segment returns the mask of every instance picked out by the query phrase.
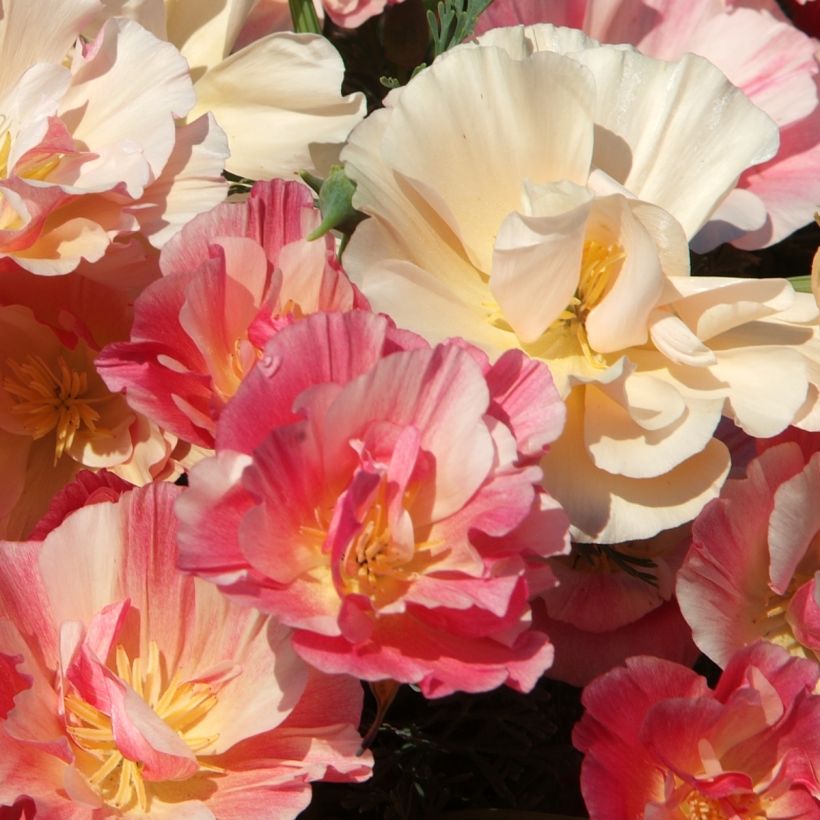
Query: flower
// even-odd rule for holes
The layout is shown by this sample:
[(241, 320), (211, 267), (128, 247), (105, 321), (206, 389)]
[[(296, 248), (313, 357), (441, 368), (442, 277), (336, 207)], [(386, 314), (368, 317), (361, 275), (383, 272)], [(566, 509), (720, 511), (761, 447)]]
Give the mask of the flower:
[(504, 683), (528, 692), (552, 660), (552, 649), (545, 634), (530, 629), (528, 597), (544, 585), (543, 558), (566, 547), (566, 519), (551, 498), (535, 490), (541, 471), (531, 464), (560, 430), (564, 413), (546, 368), (514, 350), (491, 367), (479, 351), (455, 342), (430, 348), (416, 336), (393, 330), (385, 317), (356, 311), (344, 314), (315, 314), (277, 333), (218, 421), (215, 456), (197, 463), (190, 475), (190, 491), (180, 499), (180, 566), (218, 584), (223, 591), (272, 614), (294, 629), (294, 645), (300, 656), (318, 668), (374, 681), (386, 679), (419, 684), (426, 697), (437, 697), (457, 691), (486, 691)]
[(186, 220), (225, 197), (225, 187), (220, 175), (226, 152), (222, 133), (207, 116), (182, 127), (179, 121), (195, 103), (186, 62), (174, 48), (130, 21), (110, 20), (90, 43), (78, 38), (91, 21), (97, 2), (66, 0), (4, 0), (0, 25), (3, 71), (0, 80), (0, 264), (4, 270), (18, 266), (39, 274), (64, 274), (77, 268), (81, 261), (96, 262), (137, 230), (159, 248)]
[(163, 483), (124, 493), (116, 503), (95, 503), (71, 514), (41, 542), (3, 543), (0, 571), (0, 660), (11, 672), (0, 676), (0, 703), (7, 705), (0, 722), (0, 804), (10, 804), (23, 795), (35, 800), (38, 816), (92, 818), (102, 813), (120, 816), (294, 817), (309, 803), (311, 779), (360, 780), (369, 774), (370, 758), (354, 756), (360, 740), (355, 728), (362, 704), (359, 683), (309, 671), (293, 652), (286, 629), (253, 610), (228, 603), (213, 586), (175, 570), (173, 501), (185, 490)]
[(135, 318), (130, 341), (108, 345), (96, 360), (97, 370), (111, 390), (126, 392), (129, 405), (190, 443), (212, 449), (216, 422), (223, 407), (258, 360), (267, 339), (281, 327), (317, 310), (346, 310), (367, 305), (338, 264), (333, 239), (307, 241), (307, 236), (322, 220), (306, 185), (277, 180), (255, 184), (249, 199), (241, 203), (224, 203), (194, 219), (162, 252), (160, 262), (164, 277), (147, 288), (135, 302)]
[(0, 275), (0, 451), (3, 457), (4, 479), (0, 496), (0, 537), (25, 538), (46, 510), (53, 495), (84, 468), (108, 468), (135, 485), (169, 477), (178, 470), (174, 459), (177, 440), (128, 406), (124, 398), (108, 390), (95, 368), (95, 358), (105, 343), (128, 336), (132, 314), (124, 294), (75, 274), (59, 277), (40, 277), (19, 269)]
[(772, 445), (748, 465), (746, 478), (727, 482), (719, 498), (706, 506), (693, 524), (693, 542), (677, 578), (677, 594), (683, 614), (700, 649), (722, 667), (735, 651), (760, 639), (778, 644), (797, 656), (820, 661), (820, 592), (817, 579), (820, 568), (820, 551), (817, 537), (820, 527), (816, 501), (820, 494), (820, 436), (801, 434), (794, 440)]
[(569, 555), (549, 559), (556, 583), (543, 591), (533, 605), (534, 625), (549, 635), (555, 647), (555, 660), (546, 675), (579, 687), (633, 655), (647, 654), (691, 666), (700, 654), (692, 641), (691, 629), (682, 616), (675, 598), (675, 577), (691, 540), (691, 526), (685, 525), (647, 539), (612, 545), (573, 543)]
[(695, 240), (696, 249), (704, 251), (726, 240), (748, 250), (776, 243), (809, 221), (820, 200), (820, 109), (816, 87), (818, 71), (817, 42), (794, 28), (774, 0), (700, 0), (684, 3), (673, 0), (587, 0), (559, 3), (549, 0), (495, 0), (479, 19), (475, 30), (480, 34), (494, 27), (545, 22), (578, 28), (604, 43), (631, 43), (647, 55), (674, 61), (691, 51), (709, 59), (760, 108), (769, 114), (780, 128), (780, 147), (775, 157), (743, 173), (735, 189), (715, 211)]
[[(570, 514), (575, 541), (615, 544), (645, 538), (690, 520), (718, 492), (730, 465), (726, 448), (712, 435), (723, 414), (754, 436), (772, 436), (790, 424), (816, 428), (817, 306), (782, 280), (759, 281), (689, 276), (687, 239), (695, 234), (744, 168), (769, 156), (776, 145), (776, 126), (706, 61), (691, 54), (676, 63), (659, 62), (624, 47), (599, 46), (578, 31), (543, 27), (493, 30), (481, 44), (456, 47), (387, 98), (387, 105), (355, 129), (343, 154), (348, 174), (358, 183), (354, 204), (372, 217), (358, 226), (345, 253), (345, 268), (374, 306), (434, 342), (456, 333), (493, 356), (518, 348), (548, 363), (568, 410), (566, 429), (543, 460), (545, 486)], [(429, 152), (428, 144), (459, 145), (453, 152)]]
[(153, 0), (134, 4), (127, 0), (106, 0), (106, 15), (127, 15), (178, 47), (190, 65), (197, 100), (188, 118), (211, 112), (227, 134), (230, 151), (227, 168), (235, 174), (255, 180), (289, 176), (300, 170), (326, 172), (351, 128), (365, 117), (367, 101), (360, 92), (342, 96), (340, 89), (344, 75), (343, 60), (328, 40), (323, 36), (272, 30), (282, 20), (278, 14), (269, 19), (271, 4), (232, 0), (216, 6), (184, 0)]
[(816, 664), (791, 657), (780, 647), (759, 643), (738, 652), (727, 665), (714, 692), (707, 687), (705, 680), (686, 667), (652, 657), (636, 657), (592, 682), (581, 697), (586, 712), (573, 731), (573, 744), (585, 754), (581, 775), (581, 788), (590, 815), (598, 820), (633, 818), (712, 817), (815, 818), (820, 808), (820, 697), (812, 692), (819, 678)]

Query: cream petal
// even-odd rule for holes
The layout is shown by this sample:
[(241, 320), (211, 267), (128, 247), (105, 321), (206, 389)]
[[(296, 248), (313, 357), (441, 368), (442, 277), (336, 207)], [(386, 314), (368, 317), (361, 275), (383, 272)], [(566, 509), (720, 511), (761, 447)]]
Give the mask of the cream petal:
[(523, 342), (534, 342), (565, 309), (577, 289), (587, 220), (590, 213), (591, 196), (587, 190), (570, 182), (561, 182), (544, 188), (528, 210), (533, 215), (511, 214), (501, 224), (494, 248), (490, 288), (509, 323)]
[(670, 305), (683, 322), (704, 342), (731, 329), (772, 315), (789, 308), (794, 303), (794, 291), (789, 283), (782, 279), (763, 279), (757, 280), (700, 276), (687, 278), (677, 278), (670, 283), (682, 297)]
[[(545, 24), (522, 26), (507, 26), (489, 31), (481, 35), (476, 41), (481, 45), (492, 45), (502, 48), (515, 59), (522, 60), (536, 52), (550, 51), (562, 54), (569, 54), (596, 46), (597, 42), (580, 30), (580, 25), (568, 27)], [(554, 5), (553, 0), (549, 0), (550, 4)], [(533, 0), (527, 0), (528, 4)], [(551, 9), (551, 14), (555, 11)]]
[[(447, 282), (458, 292), (464, 288), (477, 294), (486, 290), (474, 269), (463, 256), (459, 241), (437, 213), (413, 190), (385, 164), (381, 156), (381, 144), (390, 111), (375, 111), (351, 133), (350, 138), (342, 153), (347, 175), (358, 184), (353, 199), (353, 206), (372, 216), (356, 228), (344, 255), (345, 267), (352, 279), (362, 287), (359, 273), (390, 259), (406, 259), (429, 271), (434, 271), (440, 280)], [(392, 314), (390, 307), (376, 308)], [(425, 241), (417, 241), (421, 235)]]
[(302, 169), (315, 170), (310, 149), (311, 144), (342, 143), (352, 129), (365, 115), (365, 98), (360, 94), (340, 95), (344, 67), (341, 58), (327, 39), (317, 35), (278, 33), (255, 42), (224, 60), (196, 83), (197, 103), (190, 116), (212, 111), (227, 134), (231, 153), (227, 167), (234, 173), (254, 179), (288, 176)]
[(691, 239), (725, 195), (732, 189), (743, 169), (771, 158), (778, 146), (778, 129), (774, 122), (725, 79), (724, 75), (705, 59), (687, 53), (678, 63), (664, 63), (623, 47), (599, 47), (573, 55), (594, 73), (597, 92), (595, 152), (592, 163), (620, 181), (640, 199), (656, 204), (670, 212), (681, 224)]
[(476, 301), (463, 299), (462, 294), (447, 287), (437, 277), (425, 270), (407, 262), (392, 260), (367, 270), (358, 278), (358, 282), (368, 297), (374, 310), (387, 312), (402, 327), (411, 327), (433, 344), (458, 335), (476, 345), (495, 358), (509, 348), (517, 346), (514, 333), (493, 326), (487, 319), (490, 309), (483, 312)]
[[(718, 355), (718, 363), (710, 368), (711, 372), (728, 386), (727, 408), (726, 412), (747, 434), (760, 438), (770, 437), (781, 432), (790, 424), (804, 404), (808, 391), (807, 371), (804, 359), (796, 350), (788, 347), (765, 348), (752, 346), (751, 339), (744, 345), (740, 339), (736, 338), (732, 341), (727, 340), (727, 349), (717, 350), (717, 345), (712, 345)], [(757, 338), (760, 344), (766, 344), (768, 328), (764, 325), (757, 328)]]
[(716, 363), (715, 354), (706, 346), (697, 337), (679, 317), (665, 309), (658, 309), (651, 314), (649, 323), (650, 337), (654, 345), (666, 358), (675, 363), (692, 367), (703, 367)]
[[(586, 329), (591, 347), (600, 353), (612, 353), (647, 341), (649, 316), (663, 292), (664, 281), (658, 249), (653, 237), (633, 214), (630, 201), (618, 195), (596, 199), (588, 231), (588, 238), (598, 241), (604, 246), (614, 243), (622, 247), (625, 257), (614, 281), (601, 302), (591, 310), (586, 320)], [(688, 260), (688, 248), (683, 254)]]
[[(722, 404), (720, 400), (685, 402), (672, 385), (655, 378), (635, 374), (627, 382), (627, 386), (637, 382), (639, 386), (631, 391), (630, 399), (644, 399), (643, 404), (622, 406), (600, 386), (587, 386), (584, 417), (585, 443), (594, 464), (607, 472), (634, 478), (653, 478), (663, 476), (689, 458), (698, 454), (707, 446), (719, 421)], [(656, 411), (656, 416), (650, 419), (650, 425), (641, 424), (640, 411), (647, 415), (650, 408)], [(669, 422), (659, 427), (663, 420)]]
[[(74, 137), (99, 157), (80, 166), (75, 185), (85, 190), (105, 190), (124, 184), (129, 194), (135, 198), (141, 195), (145, 186), (159, 175), (173, 149), (175, 138), (174, 117), (184, 116), (193, 105), (195, 99), (185, 60), (173, 46), (158, 39), (135, 23), (119, 18), (107, 22), (86, 55), (78, 53), (72, 67), (72, 84), (60, 105), (61, 118)], [(140, 77), (140, 93), (134, 94), (134, 77)]]
[(10, 2), (6, 1), (0, 17), (0, 48), (3, 58), (0, 68), (0, 94), (10, 88), (28, 68), (39, 63), (61, 63), (80, 32), (86, 29), (100, 8), (99, 0), (74, 0), (56, 3), (51, 0), (27, 0), (23, 2)]
[(224, 200), (229, 186), (221, 175), (228, 152), (227, 139), (210, 114), (176, 128), (176, 137), (170, 157), (158, 179), (148, 186), (133, 212), (139, 221), (140, 230), (154, 247), (161, 247), (196, 216), (214, 207)]
[(583, 542), (617, 543), (648, 537), (693, 519), (707, 502), (717, 496), (730, 467), (730, 457), (725, 445), (714, 439), (699, 453), (671, 470), (660, 480), (649, 481), (611, 474), (597, 468), (587, 454), (584, 444), (583, 393), (578, 388), (568, 399), (568, 419), (564, 432), (540, 463), (544, 471), (544, 486), (562, 505), (570, 518), (572, 539)]
[(722, 243), (731, 241), (751, 232), (763, 228), (767, 221), (766, 207), (761, 198), (747, 189), (736, 188), (727, 195), (712, 214), (709, 219), (692, 239), (691, 246), (695, 252), (704, 253), (716, 247)]
[[(504, 217), (519, 207), (523, 180), (541, 183), (564, 179), (584, 185), (588, 174), (593, 141), (592, 110), (594, 91), (589, 74), (570, 59), (545, 52), (524, 61), (515, 61), (500, 49), (487, 47), (454, 50), (417, 76), (412, 83), (401, 89), (389, 118), (382, 145), (384, 159), (410, 182), (460, 239), (473, 265), (489, 273), (494, 239)], [(438, 145), (438, 151), (429, 151), (429, 145)]]
[(165, 0), (166, 20), (166, 38), (178, 47), (189, 63), (194, 81), (205, 71), (214, 67), (229, 55), (242, 27), (256, 0), (198, 0), (195, 4), (185, 0)]

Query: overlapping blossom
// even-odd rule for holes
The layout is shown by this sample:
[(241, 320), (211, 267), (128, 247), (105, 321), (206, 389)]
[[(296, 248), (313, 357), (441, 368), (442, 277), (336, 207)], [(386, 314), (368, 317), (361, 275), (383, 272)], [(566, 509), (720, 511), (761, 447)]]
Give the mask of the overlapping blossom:
[(393, 329), (385, 317), (362, 312), (315, 314), (282, 330), (267, 343), (263, 357), (225, 409), (217, 425), (216, 455), (197, 464), (191, 472), (189, 492), (180, 500), (180, 566), (215, 582), (226, 592), (271, 613), (293, 629), (296, 652), (316, 667), (368, 679), (418, 683), (428, 697), (457, 691), (486, 691), (504, 683), (529, 691), (553, 658), (548, 636), (530, 628), (528, 597), (549, 582), (542, 565), (545, 556), (565, 550), (566, 520), (551, 498), (536, 490), (541, 470), (532, 463), (560, 430), (564, 414), (546, 367), (513, 350), (492, 367), (478, 350), (454, 342), (430, 348), (418, 337)]
[(551, 559), (550, 564), (557, 584), (543, 592), (534, 605), (534, 624), (549, 635), (555, 647), (555, 661), (547, 673), (549, 677), (583, 687), (597, 676), (622, 663), (631, 655), (648, 654), (691, 666), (700, 654), (692, 639), (691, 628), (682, 615), (675, 597), (675, 577), (691, 540), (690, 525), (684, 525), (647, 539), (612, 545), (573, 544), (571, 555)]
[(0, 493), (0, 538), (25, 538), (46, 510), (53, 495), (80, 470), (108, 468), (136, 485), (167, 477), (177, 469), (172, 457), (177, 439), (129, 407), (124, 398), (109, 391), (95, 369), (95, 358), (105, 343), (128, 336), (132, 314), (126, 298), (117, 291), (73, 274), (57, 278), (35, 276), (18, 269), (0, 275), (0, 451), (4, 476)]
[[(434, 342), (455, 332), (495, 356), (508, 349), (522, 349), (548, 363), (569, 411), (565, 431), (544, 459), (545, 485), (570, 513), (575, 539), (615, 544), (647, 537), (691, 519), (720, 488), (730, 464), (725, 447), (712, 436), (722, 413), (754, 436), (772, 436), (791, 423), (815, 428), (817, 394), (812, 367), (818, 357), (817, 306), (781, 280), (758, 281), (689, 276), (687, 240), (697, 232), (745, 168), (771, 157), (777, 145), (777, 127), (711, 64), (690, 54), (674, 64), (653, 60), (627, 47), (600, 46), (575, 30), (540, 27), (492, 30), (479, 44), (456, 47), (387, 98), (387, 106), (355, 129), (343, 154), (349, 175), (359, 184), (354, 203), (372, 217), (358, 227), (344, 257), (347, 270), (375, 307)], [(430, 151), (428, 145), (452, 146), (452, 150)]]
[(818, 42), (793, 27), (773, 0), (698, 0), (683, 3), (676, 0), (581, 0), (577, 2), (556, 2), (552, 0), (495, 0), (478, 21), (477, 32), (482, 33), (494, 27), (543, 22), (574, 27), (605, 43), (631, 43), (644, 53), (661, 59), (676, 60), (688, 51), (704, 56), (716, 65), (760, 107), (770, 115), (780, 128), (780, 147), (774, 158), (743, 173), (734, 192), (721, 204), (695, 240), (700, 251), (729, 240), (741, 248), (759, 248), (780, 241), (796, 229), (809, 223), (820, 202), (820, 101), (816, 90)]
[(170, 45), (161, 41), (133, 22), (111, 19), (89, 43), (79, 38), (101, 7), (98, 0), (3, 0), (0, 22), (0, 181), (0, 268), (7, 269), (15, 264), (40, 274), (64, 274), (78, 267), (81, 261), (98, 262), (117, 239), (137, 233), (159, 247), (187, 220), (224, 198), (225, 188), (220, 175), (226, 152), (224, 135), (206, 115), (182, 127), (180, 119), (190, 112), (195, 100), (186, 60)]
[(25, 797), (34, 802), (38, 816), (57, 818), (128, 817), (293, 818), (308, 804), (312, 779), (357, 780), (368, 777), (370, 758), (354, 756), (360, 740), (355, 728), (361, 711), (361, 686), (354, 680), (331, 677), (309, 669), (293, 652), (286, 629), (253, 610), (227, 602), (213, 586), (175, 570), (173, 503), (183, 488), (160, 484), (126, 493), (115, 503), (97, 503), (72, 513), (40, 542), (0, 543), (0, 805), (10, 805)]
[(95, 361), (98, 371), (111, 390), (125, 391), (130, 405), (185, 440), (212, 449), (216, 422), (224, 405), (257, 362), (266, 341), (277, 329), (317, 310), (346, 310), (367, 305), (338, 265), (333, 238), (311, 241), (305, 238), (322, 221), (308, 188), (300, 183), (278, 180), (255, 185), (248, 200), (241, 203), (225, 203), (191, 221), (160, 255), (163, 278), (151, 285), (136, 301), (131, 341), (109, 345)]
[(820, 437), (815, 434), (773, 445), (748, 465), (746, 478), (727, 482), (719, 499), (709, 503), (693, 524), (693, 544), (678, 576), (677, 593), (683, 613), (701, 650), (722, 667), (739, 648), (761, 639), (776, 643), (795, 655), (820, 661), (820, 541), (820, 517), (817, 500), (820, 496)]
[[(326, 170), (350, 130), (364, 118), (366, 111), (364, 94), (340, 94), (345, 69), (339, 54), (325, 37), (271, 29), (282, 20), (280, 15), (267, 16), (266, 2), (255, 4), (253, 0), (231, 0), (219, 3), (184, 0), (147, 0), (137, 3), (127, 0), (106, 0), (106, 14), (127, 14), (179, 48), (190, 65), (197, 98), (188, 119), (211, 111), (227, 134), (230, 151), (227, 168), (234, 173), (254, 180), (290, 175), (300, 170)], [(356, 1), (357, 13), (345, 2), (334, 3), (343, 17), (377, 13), (374, 0)]]
[(635, 657), (588, 685), (581, 699), (587, 711), (573, 732), (573, 744), (585, 754), (581, 775), (581, 787), (590, 816), (598, 820), (622, 820), (626, 818), (720, 817), (789, 818), (809, 820), (820, 813), (820, 696), (812, 694), (819, 677), (817, 664), (791, 657), (780, 647), (760, 642), (733, 655), (714, 691), (709, 689), (705, 679), (685, 667), (652, 657)]

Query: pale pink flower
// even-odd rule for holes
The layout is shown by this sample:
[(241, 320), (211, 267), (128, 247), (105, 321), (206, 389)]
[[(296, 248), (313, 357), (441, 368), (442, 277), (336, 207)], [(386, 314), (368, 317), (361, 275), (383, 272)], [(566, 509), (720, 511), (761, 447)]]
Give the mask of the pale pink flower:
[(727, 240), (743, 248), (758, 248), (773, 244), (809, 222), (820, 201), (820, 101), (817, 94), (818, 42), (795, 28), (782, 13), (774, 0), (695, 0), (691, 2), (663, 0), (494, 0), (478, 21), (477, 34), (495, 27), (544, 22), (578, 28), (602, 42), (633, 44), (645, 54), (667, 60), (677, 60), (688, 51), (704, 56), (716, 65), (759, 106), (771, 116), (780, 128), (780, 148), (774, 158), (743, 173), (736, 188), (716, 211), (695, 240), (696, 249), (705, 250)]
[(38, 816), (54, 818), (145, 817), (293, 818), (309, 803), (312, 779), (359, 780), (369, 775), (370, 757), (356, 757), (362, 692), (358, 682), (310, 671), (292, 650), (286, 630), (255, 610), (230, 603), (211, 585), (175, 570), (173, 502), (184, 490), (164, 483), (125, 493), (116, 503), (98, 503), (73, 512), (41, 542), (0, 544), (0, 662), (8, 673), (0, 675), (0, 804), (11, 804), (24, 795), (35, 802)]
[(0, 29), (0, 54), (3, 66), (0, 76), (0, 266), (7, 269), (12, 262), (38, 274), (63, 274), (75, 269), (83, 259), (91, 263), (101, 259), (118, 239), (139, 232), (158, 248), (193, 215), (224, 199), (225, 185), (220, 176), (226, 151), (224, 136), (207, 116), (183, 126), (181, 120), (196, 102), (187, 65), (178, 51), (130, 20), (110, 20), (89, 43), (79, 38), (101, 6), (96, 0), (4, 0)]
[(590, 815), (597, 820), (699, 818), (785, 818), (811, 820), (820, 814), (820, 697), (812, 692), (818, 680), (818, 667), (769, 644), (758, 643), (733, 655), (714, 691), (708, 688), (706, 681), (688, 668), (652, 657), (635, 657), (590, 684), (581, 696), (586, 712), (573, 731), (573, 744), (585, 754), (581, 775), (581, 789)]
[[(150, 29), (156, 36), (174, 43), (189, 63), (197, 100), (188, 119), (211, 111), (227, 135), (230, 151), (226, 165), (229, 171), (254, 180), (289, 176), (303, 168), (323, 175), (337, 158), (339, 149), (352, 127), (365, 118), (367, 101), (362, 93), (341, 94), (345, 68), (341, 57), (327, 38), (313, 34), (298, 34), (290, 31), (288, 4), (264, 0), (255, 4), (253, 0), (224, 0), (218, 4), (186, 0), (105, 0), (106, 15), (126, 15)], [(346, 15), (355, 13), (343, 0), (336, 0)], [(363, 0), (351, 0), (358, 7)]]
[(97, 370), (111, 390), (126, 392), (129, 405), (190, 443), (212, 448), (216, 422), (223, 407), (258, 360), (265, 342), (279, 328), (319, 310), (347, 310), (368, 305), (338, 265), (333, 237), (310, 241), (305, 237), (322, 222), (309, 189), (300, 183), (278, 180), (256, 184), (246, 202), (222, 204), (193, 220), (163, 249), (159, 263), (165, 276), (148, 287), (135, 302), (135, 317), (130, 341), (108, 345), (96, 360)]
[(123, 294), (73, 273), (62, 277), (40, 277), (19, 269), (0, 276), (0, 462), (3, 478), (0, 494), (0, 538), (25, 538), (48, 507), (51, 497), (82, 468), (107, 468), (136, 485), (172, 475), (177, 470), (172, 457), (178, 440), (129, 407), (123, 397), (109, 391), (95, 369), (95, 359), (104, 344), (127, 337), (133, 312)]
[(386, 317), (362, 312), (314, 315), (279, 332), (267, 343), (263, 358), (225, 409), (217, 427), (215, 457), (201, 461), (190, 473), (190, 490), (180, 501), (180, 566), (213, 581), (228, 593), (271, 613), (293, 628), (296, 652), (316, 667), (368, 679), (417, 683), (428, 697), (459, 691), (486, 691), (503, 683), (528, 692), (553, 658), (548, 636), (530, 628), (529, 596), (551, 581), (543, 571), (543, 557), (566, 549), (566, 518), (551, 498), (535, 490), (542, 471), (532, 463), (561, 429), (564, 413), (546, 367), (514, 350), (491, 367), (481, 352), (457, 342), (430, 348), (418, 337), (393, 330)]
[(748, 465), (746, 479), (727, 481), (720, 498), (707, 505), (693, 524), (693, 543), (678, 576), (677, 595), (684, 615), (701, 650), (722, 667), (736, 650), (760, 639), (774, 642), (796, 655), (820, 661), (820, 514), (817, 503), (820, 494), (820, 436), (798, 432), (800, 443), (786, 440), (772, 445)]

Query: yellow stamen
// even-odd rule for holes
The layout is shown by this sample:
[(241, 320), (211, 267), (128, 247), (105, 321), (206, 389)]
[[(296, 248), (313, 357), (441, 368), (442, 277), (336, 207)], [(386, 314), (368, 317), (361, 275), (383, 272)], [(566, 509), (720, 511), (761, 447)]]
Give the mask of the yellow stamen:
[(90, 433), (110, 435), (109, 431), (97, 426), (100, 415), (91, 405), (106, 400), (108, 396), (92, 397), (85, 395), (88, 390), (88, 373), (72, 370), (62, 356), (58, 357), (57, 368), (52, 368), (39, 355), (27, 355), (22, 364), (10, 359), (5, 362), (12, 375), (2, 378), (2, 387), (13, 399), (12, 414), (21, 418), (23, 424), (33, 439), (38, 440), (55, 431), (54, 465), (72, 445), (78, 432), (83, 428)]
[[(65, 696), (67, 732), (75, 745), (91, 756), (97, 763), (86, 767), (84, 773), (88, 783), (108, 805), (116, 809), (138, 808), (141, 812), (148, 812), (150, 805), (150, 783), (146, 784), (142, 774), (142, 762), (125, 757), (117, 746), (110, 717), (71, 692)], [(219, 736), (188, 736), (188, 732), (197, 725), (217, 702), (213, 686), (197, 681), (180, 682), (179, 672), (174, 674), (167, 685), (163, 688), (160, 652), (155, 642), (150, 642), (147, 657), (131, 660), (123, 645), (116, 646), (114, 664), (118, 676), (145, 700), (154, 711), (186, 744), (196, 754), (212, 746)], [(206, 762), (199, 762), (199, 771), (215, 774), (224, 773), (224, 769)]]

